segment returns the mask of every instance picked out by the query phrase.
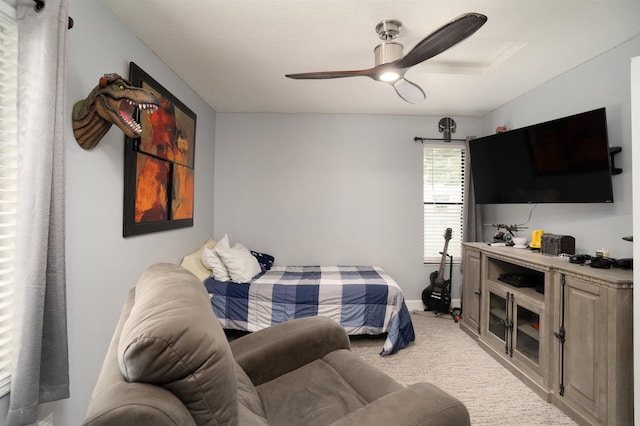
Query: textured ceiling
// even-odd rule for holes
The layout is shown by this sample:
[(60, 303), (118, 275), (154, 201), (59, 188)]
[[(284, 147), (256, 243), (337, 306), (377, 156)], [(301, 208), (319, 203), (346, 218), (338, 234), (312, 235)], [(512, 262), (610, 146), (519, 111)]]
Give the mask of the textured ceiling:
[[(558, 75), (576, 67), (640, 34), (640, 0), (463, 0), (446, 2), (441, 0), (205, 0), (102, 0), (106, 5), (157, 55), (218, 112), (351, 113), (481, 116)], [(374, 47), (381, 42), (375, 31), (376, 24), (385, 19), (398, 19), (404, 24), (396, 41), (403, 44), (405, 54), (418, 42), (445, 23), (465, 12), (478, 12), (488, 16), (488, 22), (471, 37), (447, 51), (410, 69), (405, 77), (422, 87), (428, 98), (420, 104), (409, 104), (400, 99), (391, 86), (365, 77), (325, 80), (293, 80), (283, 77), (289, 73), (364, 69), (374, 66)]]

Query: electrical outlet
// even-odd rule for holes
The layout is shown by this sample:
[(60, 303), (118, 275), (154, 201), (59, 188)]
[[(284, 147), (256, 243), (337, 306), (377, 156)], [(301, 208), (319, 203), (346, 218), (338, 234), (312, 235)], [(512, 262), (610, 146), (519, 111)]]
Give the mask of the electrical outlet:
[(38, 426), (54, 426), (53, 415), (53, 413), (50, 413), (47, 417), (40, 421), (39, 420)]

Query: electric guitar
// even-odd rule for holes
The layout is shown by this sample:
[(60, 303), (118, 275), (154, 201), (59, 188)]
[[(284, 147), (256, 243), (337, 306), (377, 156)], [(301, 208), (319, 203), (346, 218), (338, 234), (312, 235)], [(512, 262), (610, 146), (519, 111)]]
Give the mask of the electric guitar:
[(422, 298), (427, 310), (439, 312), (449, 313), (451, 304), (451, 280), (444, 280), (444, 274), (448, 245), (452, 235), (452, 228), (446, 228), (444, 235), (445, 241), (439, 268), (439, 270), (435, 271), (430, 274), (430, 285), (423, 291)]

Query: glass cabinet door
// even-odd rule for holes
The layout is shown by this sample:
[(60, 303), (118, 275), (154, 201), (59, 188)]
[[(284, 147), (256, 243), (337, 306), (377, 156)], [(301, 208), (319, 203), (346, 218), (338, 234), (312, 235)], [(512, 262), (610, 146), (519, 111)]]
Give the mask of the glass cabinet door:
[(540, 339), (539, 335), (540, 325), (540, 318), (538, 314), (520, 305), (516, 305), (517, 314), (516, 319), (516, 342), (515, 349), (528, 358), (536, 364), (539, 364), (539, 357)]
[(490, 332), (501, 340), (506, 343), (508, 339), (506, 334), (509, 332), (507, 310), (507, 299), (493, 292), (489, 292), (489, 313), (488, 328)]

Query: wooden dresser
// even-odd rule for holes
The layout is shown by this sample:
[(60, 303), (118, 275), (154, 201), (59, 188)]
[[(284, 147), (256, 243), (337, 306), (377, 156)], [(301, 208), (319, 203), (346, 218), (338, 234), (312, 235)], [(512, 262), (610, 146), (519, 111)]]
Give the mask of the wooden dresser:
[(632, 270), (600, 269), (569, 263), (568, 259), (545, 255), (530, 250), (510, 247), (493, 247), (483, 243), (464, 243), (461, 328), (477, 340), (478, 344), (542, 397), (554, 404), (580, 424), (613, 425), (633, 425), (633, 413)]

